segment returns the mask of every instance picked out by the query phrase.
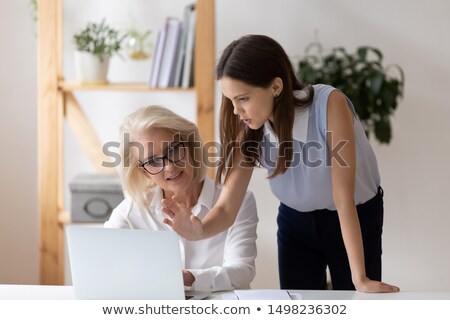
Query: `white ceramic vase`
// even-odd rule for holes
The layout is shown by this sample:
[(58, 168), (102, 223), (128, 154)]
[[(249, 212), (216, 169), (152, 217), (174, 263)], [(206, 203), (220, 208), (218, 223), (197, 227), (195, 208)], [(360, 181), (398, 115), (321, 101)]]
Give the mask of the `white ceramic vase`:
[(107, 83), (107, 77), (109, 62), (109, 56), (105, 56), (103, 59), (103, 62), (97, 57), (88, 52), (78, 51), (74, 51), (75, 73), (77, 81), (85, 83)]

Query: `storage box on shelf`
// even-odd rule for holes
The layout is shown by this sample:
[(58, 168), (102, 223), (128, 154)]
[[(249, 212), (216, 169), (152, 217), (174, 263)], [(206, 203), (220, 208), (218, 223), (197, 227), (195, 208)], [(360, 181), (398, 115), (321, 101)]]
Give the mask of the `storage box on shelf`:
[(70, 218), (72, 222), (103, 222), (108, 220), (114, 208), (122, 202), (124, 198), (119, 177), (115, 174), (80, 174), (73, 179), (69, 186), (71, 194)]

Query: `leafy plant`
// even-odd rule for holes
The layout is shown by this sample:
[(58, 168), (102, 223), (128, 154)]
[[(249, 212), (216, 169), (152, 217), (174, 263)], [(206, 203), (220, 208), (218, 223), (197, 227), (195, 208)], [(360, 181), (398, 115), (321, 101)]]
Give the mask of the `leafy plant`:
[(112, 28), (106, 23), (104, 18), (100, 24), (91, 22), (79, 33), (74, 35), (74, 38), (76, 46), (79, 51), (89, 52), (100, 59), (103, 63), (104, 57), (113, 55), (119, 52), (121, 49), (122, 42), (126, 36), (126, 34), (120, 35), (119, 31)]
[(151, 44), (148, 38), (151, 34), (151, 30), (144, 31), (140, 31), (135, 27), (131, 27), (128, 32), (128, 41), (127, 46), (130, 52), (129, 54), (131, 59), (136, 60), (144, 60), (150, 57), (151, 53)]
[[(393, 65), (384, 68), (382, 64), (383, 57), (382, 52), (376, 48), (365, 46), (358, 47), (355, 53), (349, 53), (343, 48), (333, 48), (329, 54), (323, 55), (320, 43), (315, 42), (306, 47), (306, 55), (299, 61), (297, 77), (303, 82), (311, 84), (322, 83), (331, 85), (345, 93), (352, 102), (368, 136), (373, 132), (377, 140), (382, 143), (390, 143), (392, 136), (390, 117), (397, 108), (398, 100), (403, 96), (404, 80), (404, 74), (401, 66)], [(394, 69), (398, 72), (397, 76), (389, 75), (390, 71)], [(311, 54), (311, 49), (317, 49), (317, 53)]]
[(33, 20), (34, 21), (36, 22), (37, 21), (38, 13), (38, 0), (30, 0), (29, 3), (29, 4), (31, 8), (31, 12)]

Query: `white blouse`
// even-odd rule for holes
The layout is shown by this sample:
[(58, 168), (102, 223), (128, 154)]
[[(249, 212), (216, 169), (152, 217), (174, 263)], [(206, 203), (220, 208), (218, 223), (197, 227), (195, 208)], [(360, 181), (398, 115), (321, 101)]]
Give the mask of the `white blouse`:
[[(256, 243), (256, 230), (258, 221), (256, 204), (252, 192), (247, 192), (236, 219), (234, 223), (229, 229), (210, 238), (197, 241), (189, 241), (179, 237), (183, 268), (189, 270), (196, 278), (190, 290), (201, 291), (214, 291), (250, 288), (250, 283), (255, 277), (255, 259), (257, 254)], [(114, 209), (109, 220), (103, 225), (107, 228), (120, 228), (162, 230), (171, 230), (171, 228), (162, 221), (167, 215), (162, 211), (161, 203), (163, 193), (161, 188), (156, 187), (152, 195), (152, 201), (147, 210), (142, 210), (128, 197)], [(205, 178), (202, 190), (197, 203), (192, 209), (192, 213), (200, 219), (204, 218), (217, 201), (221, 189), (216, 187), (211, 179)]]

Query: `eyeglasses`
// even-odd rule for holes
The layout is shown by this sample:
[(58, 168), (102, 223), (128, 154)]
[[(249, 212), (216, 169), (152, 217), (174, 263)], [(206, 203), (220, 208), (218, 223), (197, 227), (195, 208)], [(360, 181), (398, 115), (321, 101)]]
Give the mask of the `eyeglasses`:
[(173, 164), (180, 161), (185, 157), (185, 147), (183, 142), (178, 142), (170, 147), (167, 152), (163, 157), (154, 157), (144, 162), (139, 162), (138, 167), (143, 169), (151, 175), (155, 175), (161, 172), (170, 160)]

